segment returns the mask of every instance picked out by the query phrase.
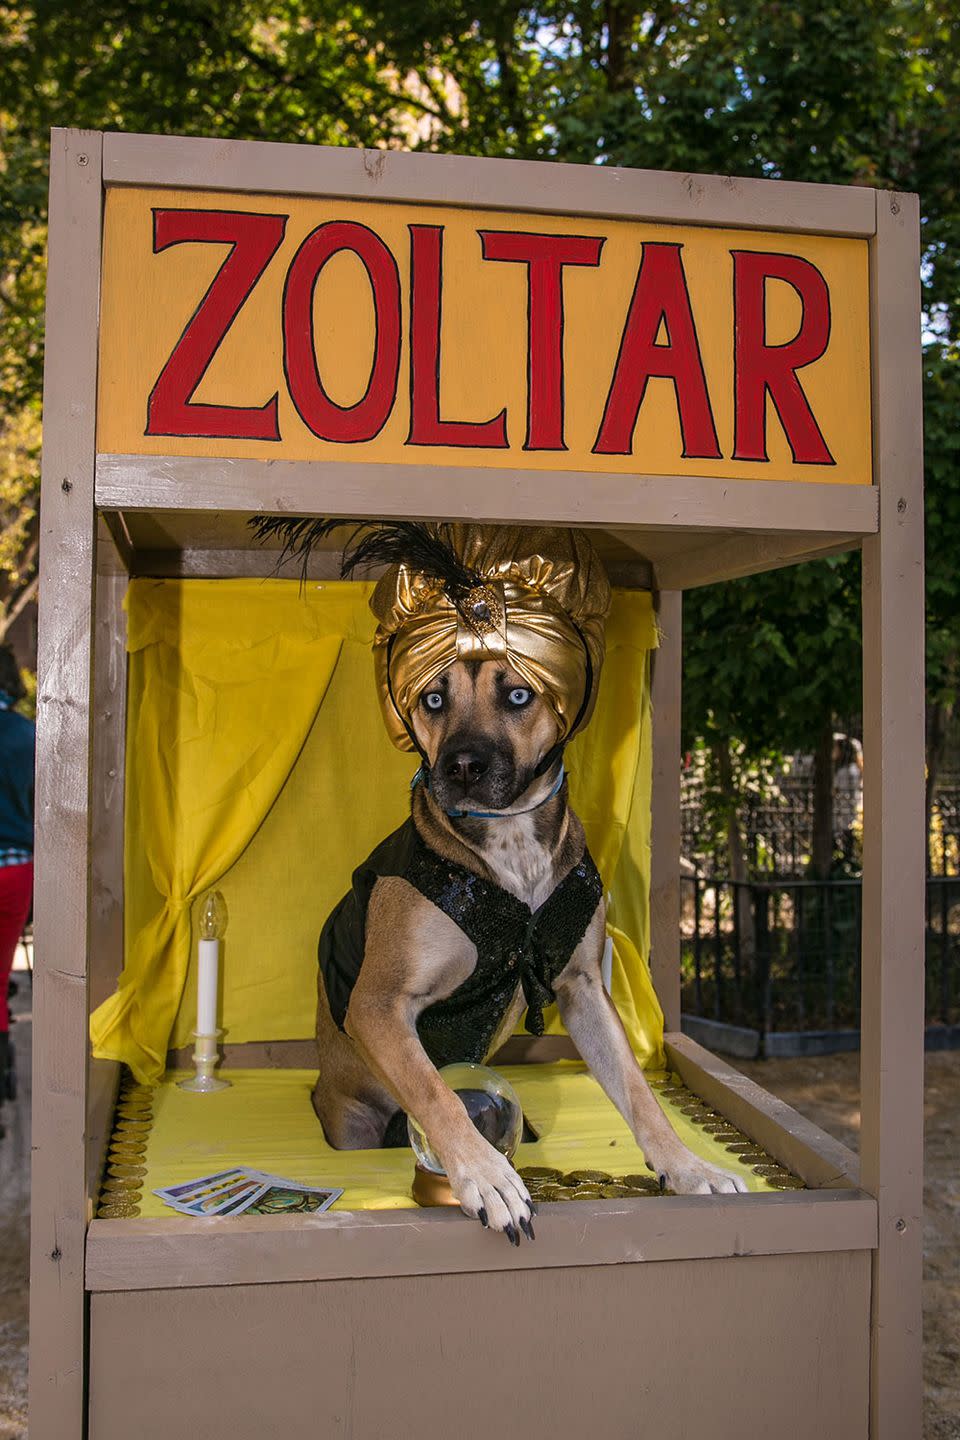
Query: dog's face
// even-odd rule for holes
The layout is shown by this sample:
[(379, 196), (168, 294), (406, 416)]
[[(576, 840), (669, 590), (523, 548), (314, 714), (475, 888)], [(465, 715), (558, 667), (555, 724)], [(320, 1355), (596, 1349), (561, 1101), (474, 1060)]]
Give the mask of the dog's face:
[(560, 735), (555, 717), (543, 700), (500, 660), (456, 662), (421, 694), (411, 722), (415, 735), (430, 761), (430, 791), (443, 808), (453, 810), (469, 801), (472, 808), (505, 809), (514, 803), (530, 785), (536, 766)]

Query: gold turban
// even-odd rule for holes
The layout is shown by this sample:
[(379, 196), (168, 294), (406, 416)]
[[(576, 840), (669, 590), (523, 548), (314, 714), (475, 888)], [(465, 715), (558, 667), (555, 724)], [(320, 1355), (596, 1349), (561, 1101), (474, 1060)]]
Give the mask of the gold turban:
[(610, 585), (594, 547), (584, 532), (570, 529), (451, 524), (437, 527), (439, 535), (480, 579), (468, 595), (453, 602), (440, 579), (403, 564), (392, 564), (377, 584), (370, 604), (379, 623), (373, 644), (379, 695), (387, 730), (395, 746), (406, 751), (415, 748), (407, 729), (421, 693), (455, 661), (500, 658), (554, 710), (562, 742), (589, 720), (594, 705), (604, 653), (604, 622), (610, 603)]

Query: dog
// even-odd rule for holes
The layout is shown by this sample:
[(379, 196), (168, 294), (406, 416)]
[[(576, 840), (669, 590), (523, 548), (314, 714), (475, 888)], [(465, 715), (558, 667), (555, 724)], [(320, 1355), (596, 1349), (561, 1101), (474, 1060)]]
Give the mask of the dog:
[[(647, 1083), (600, 976), (606, 920), (602, 887), (586, 851), (583, 827), (570, 807), (561, 753), (543, 770), (559, 739), (555, 714), (518, 672), (494, 656), (486, 660), (457, 660), (425, 687), (410, 718), (412, 737), (425, 761), (424, 778), (413, 790), (411, 819), (355, 873), (353, 888), (328, 919), (321, 938), (317, 1020), (319, 1075), (311, 1099), (327, 1140), (334, 1148), (365, 1148), (404, 1142), (396, 1121), (415, 1115), (443, 1166), (462, 1212), (519, 1245), (521, 1234), (534, 1239), (531, 1197), (510, 1162), (484, 1139), (438, 1073), (440, 1063), (487, 1058), (511, 1034), (524, 1010), (553, 1000), (581, 1057), (626, 1121), (662, 1187), (684, 1194), (745, 1192), (745, 1181), (696, 1157), (679, 1141)], [(534, 974), (522, 954), (524, 918), (534, 927), (542, 914), (551, 961)], [(515, 926), (520, 938), (485, 937), (486, 910), (476, 911), (477, 894), (497, 918), (490, 925)], [(499, 978), (476, 977), (487, 949), (502, 959)], [(556, 951), (561, 933), (569, 938), (570, 954)], [(353, 923), (353, 968), (345, 962)]]

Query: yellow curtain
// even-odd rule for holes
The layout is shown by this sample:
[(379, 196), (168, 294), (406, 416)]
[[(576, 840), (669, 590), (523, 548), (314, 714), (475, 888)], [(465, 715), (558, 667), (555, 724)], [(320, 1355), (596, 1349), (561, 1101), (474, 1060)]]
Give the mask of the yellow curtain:
[[(370, 584), (281, 581), (138, 581), (132, 582), (127, 601), (130, 660), (126, 786), (125, 965), (117, 990), (90, 1018), (94, 1054), (124, 1060), (143, 1081), (163, 1073), (167, 1048), (188, 1043), (195, 1020), (196, 911), (204, 891), (215, 885), (225, 894), (230, 918), (222, 948), (222, 1022), (229, 1042), (311, 1037), (315, 1028), (316, 940), (326, 915), (348, 885), (353, 867), (406, 815), (415, 757), (394, 750), (383, 729), (372, 688)], [(611, 897), (611, 933), (614, 939), (613, 995), (642, 1062), (662, 1064), (662, 1020), (647, 969), (650, 766), (649, 656), (657, 638), (649, 594), (616, 592), (608, 632), (608, 652), (595, 719), (569, 750), (572, 798)]]

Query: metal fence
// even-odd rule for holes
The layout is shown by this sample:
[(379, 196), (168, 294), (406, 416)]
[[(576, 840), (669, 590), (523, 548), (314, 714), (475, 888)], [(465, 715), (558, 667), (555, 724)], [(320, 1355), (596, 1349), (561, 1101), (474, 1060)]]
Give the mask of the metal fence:
[[(737, 805), (744, 859), (750, 877), (801, 877), (809, 862), (812, 849), (814, 811), (813, 786), (808, 775), (784, 775), (769, 794), (745, 794)], [(682, 785), (681, 818), (682, 854), (702, 872), (724, 874), (728, 864), (725, 846), (709, 822), (705, 792), (700, 777), (685, 777)], [(834, 846), (836, 854), (855, 867), (861, 821), (862, 792), (859, 785), (841, 783), (847, 777), (838, 776), (833, 799)]]
[[(686, 1013), (761, 1032), (855, 1029), (859, 1027), (861, 920), (861, 880), (840, 878), (824, 882), (796, 879), (735, 882), (697, 874), (681, 876), (682, 1008)], [(926, 884), (926, 1011), (928, 1024), (960, 1024), (960, 875), (931, 875)]]
[[(779, 778), (773, 794), (744, 796), (738, 808), (746, 872), (753, 879), (801, 877), (805, 872), (812, 852), (814, 804), (811, 779), (805, 775), (786, 775)], [(697, 778), (685, 778), (682, 790), (681, 817), (682, 855), (701, 873), (722, 875), (728, 872), (728, 854), (708, 822), (703, 787)], [(960, 877), (960, 780), (950, 777), (938, 786), (932, 810), (928, 840), (928, 858), (931, 875)], [(858, 871), (862, 795), (855, 783), (842, 784), (843, 774), (835, 785), (833, 805), (834, 852), (849, 874)]]

